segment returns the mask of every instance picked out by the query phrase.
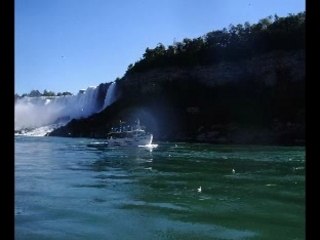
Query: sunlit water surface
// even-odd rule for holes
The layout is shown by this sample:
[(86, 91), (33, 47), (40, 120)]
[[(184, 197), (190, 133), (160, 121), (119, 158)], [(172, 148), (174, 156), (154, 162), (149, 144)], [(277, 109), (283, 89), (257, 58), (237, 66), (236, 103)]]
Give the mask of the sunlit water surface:
[[(31, 137), (15, 136), (15, 239), (70, 239), (193, 239), (305, 239), (305, 147), (251, 146), (241, 146), (156, 142), (160, 145), (152, 151), (146, 148), (112, 148), (87, 146), (93, 140), (51, 137)], [(201, 193), (197, 190), (201, 185)]]

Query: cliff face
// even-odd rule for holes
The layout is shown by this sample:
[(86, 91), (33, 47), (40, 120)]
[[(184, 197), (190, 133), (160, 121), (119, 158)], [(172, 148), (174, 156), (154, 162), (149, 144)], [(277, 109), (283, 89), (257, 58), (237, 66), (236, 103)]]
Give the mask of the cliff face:
[(157, 91), (161, 83), (180, 79), (184, 81), (192, 80), (192, 81), (196, 80), (209, 86), (223, 85), (229, 83), (234, 83), (248, 79), (255, 79), (258, 81), (267, 85), (274, 85), (277, 80), (277, 74), (281, 71), (285, 70), (290, 72), (290, 77), (292, 82), (303, 81), (305, 77), (305, 54), (303, 50), (289, 52), (279, 51), (270, 53), (242, 61), (232, 62), (222, 62), (216, 65), (202, 66), (197, 66), (190, 68), (172, 68), (154, 69), (141, 73), (136, 73), (124, 76), (123, 81), (124, 84), (129, 87), (142, 87), (142, 92)]
[(196, 66), (189, 68), (155, 68), (144, 72), (127, 74), (121, 79), (117, 81), (117, 89), (118, 101), (100, 113), (85, 119), (71, 121), (67, 126), (54, 131), (50, 135), (81, 137), (105, 137), (106, 132), (121, 119), (129, 122), (139, 118), (149, 131), (154, 133), (155, 140), (193, 141), (219, 143), (251, 143), (274, 144), (304, 144), (304, 90), (305, 70), (304, 51), (299, 51), (286, 52), (280, 51), (274, 52), (241, 61), (229, 62), (222, 62), (216, 65)]

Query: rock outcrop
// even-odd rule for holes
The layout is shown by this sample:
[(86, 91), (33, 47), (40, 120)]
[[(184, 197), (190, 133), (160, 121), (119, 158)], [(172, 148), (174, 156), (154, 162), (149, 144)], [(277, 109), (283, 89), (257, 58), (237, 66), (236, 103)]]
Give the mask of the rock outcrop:
[(154, 133), (155, 140), (172, 141), (185, 141), (223, 143), (270, 144), (304, 144), (304, 97), (305, 69), (304, 50), (295, 51), (276, 51), (241, 61), (223, 62), (214, 65), (198, 66), (187, 68), (154, 68), (144, 72), (127, 74), (117, 81), (118, 100), (102, 112), (85, 119), (73, 120), (67, 125), (52, 132), (50, 136), (93, 137), (105, 137), (107, 131), (121, 119), (130, 122), (138, 118), (146, 126), (147, 130)]

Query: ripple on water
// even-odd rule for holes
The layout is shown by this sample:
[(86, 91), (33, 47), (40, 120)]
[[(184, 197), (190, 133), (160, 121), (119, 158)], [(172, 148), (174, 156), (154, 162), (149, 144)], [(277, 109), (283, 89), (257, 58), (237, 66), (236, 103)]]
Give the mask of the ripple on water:
[[(18, 138), (15, 145), (16, 182), (15, 187), (15, 228), (17, 239), (186, 239), (273, 239), (275, 232), (279, 239), (303, 239), (304, 233), (305, 200), (304, 185), (305, 179), (304, 148), (290, 147), (227, 146), (204, 144), (175, 143), (161, 144), (151, 152), (145, 150), (113, 148), (96, 149), (87, 147), (90, 139), (47, 138), (32, 140)], [(200, 185), (203, 191), (196, 192)]]

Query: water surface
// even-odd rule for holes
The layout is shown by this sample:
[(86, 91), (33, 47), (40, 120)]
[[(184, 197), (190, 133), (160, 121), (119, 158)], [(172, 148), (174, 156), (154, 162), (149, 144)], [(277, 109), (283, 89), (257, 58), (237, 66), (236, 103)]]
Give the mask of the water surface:
[[(15, 141), (15, 239), (180, 239), (305, 239), (305, 147), (253, 146), (242, 146), (178, 143), (166, 143), (156, 142), (160, 145), (152, 151), (142, 148), (99, 148), (86, 146), (93, 140), (51, 137), (30, 137), (16, 136)], [(198, 192), (199, 185), (203, 191)]]

